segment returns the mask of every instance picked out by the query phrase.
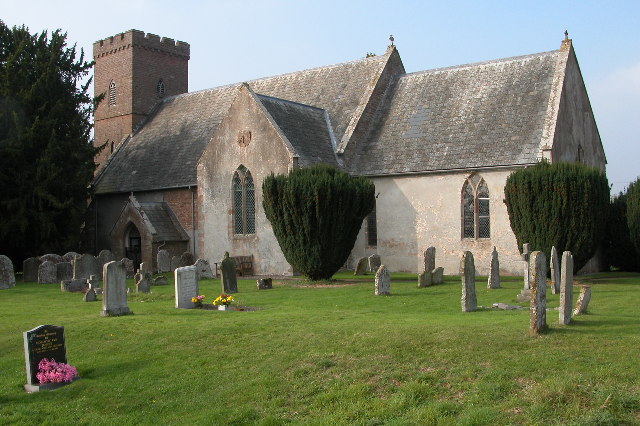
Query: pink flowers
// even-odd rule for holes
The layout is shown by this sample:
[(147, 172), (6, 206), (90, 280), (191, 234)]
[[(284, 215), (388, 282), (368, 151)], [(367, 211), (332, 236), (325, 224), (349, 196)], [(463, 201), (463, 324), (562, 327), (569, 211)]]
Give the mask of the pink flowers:
[(39, 370), (36, 376), (40, 384), (49, 383), (54, 383), (69, 382), (73, 380), (73, 378), (77, 376), (77, 372), (76, 368), (64, 363), (57, 363), (53, 358), (50, 360), (43, 358), (38, 365)]

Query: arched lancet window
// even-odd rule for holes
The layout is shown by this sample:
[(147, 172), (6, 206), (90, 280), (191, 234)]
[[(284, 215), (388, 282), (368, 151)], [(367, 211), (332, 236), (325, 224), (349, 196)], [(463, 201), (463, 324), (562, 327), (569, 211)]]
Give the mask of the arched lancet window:
[(233, 233), (238, 235), (255, 234), (255, 191), (253, 179), (248, 169), (241, 165), (234, 173), (232, 184), (233, 210)]
[(108, 105), (111, 106), (115, 106), (116, 104), (116, 85), (115, 81), (112, 80), (109, 85), (108, 94)]
[(163, 98), (165, 95), (165, 87), (164, 83), (162, 79), (159, 79), (156, 88), (157, 97), (159, 98)]
[(488, 186), (484, 180), (479, 175), (474, 174), (465, 181), (462, 191), (462, 238), (490, 238), (490, 202)]

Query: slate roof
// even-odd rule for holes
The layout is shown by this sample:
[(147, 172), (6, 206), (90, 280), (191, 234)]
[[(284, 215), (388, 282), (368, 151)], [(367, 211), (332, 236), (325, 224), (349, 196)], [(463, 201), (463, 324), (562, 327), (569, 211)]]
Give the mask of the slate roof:
[(527, 164), (536, 162), (558, 58), (560, 51), (543, 53), (402, 75), (397, 78), (376, 114), (375, 123), (368, 138), (358, 144), (356, 153), (349, 165), (349, 172), (359, 175), (379, 175)]
[(255, 94), (292, 145), (298, 157), (298, 165), (307, 166), (319, 163), (331, 164), (337, 167), (338, 163), (336, 159), (334, 142), (331, 138), (331, 131), (325, 110), (297, 103), (262, 95)]
[(164, 202), (147, 202), (143, 203), (139, 203), (146, 216), (156, 230), (155, 239), (157, 241), (184, 241), (189, 239), (188, 236), (171, 211), (170, 207)]
[[(196, 164), (216, 128), (226, 113), (239, 88), (239, 84), (189, 93), (165, 99), (159, 103), (129, 140), (117, 149), (95, 180), (95, 190), (96, 194), (153, 190), (196, 185)], [(247, 83), (254, 92), (324, 109), (328, 112), (335, 137), (340, 141), (359, 106), (365, 99), (368, 88), (383, 70), (389, 57), (388, 53), (380, 56), (255, 80)]]

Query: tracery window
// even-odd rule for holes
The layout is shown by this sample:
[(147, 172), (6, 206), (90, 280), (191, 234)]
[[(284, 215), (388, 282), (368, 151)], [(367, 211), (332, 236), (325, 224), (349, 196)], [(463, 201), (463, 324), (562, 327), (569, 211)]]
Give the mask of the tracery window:
[(159, 98), (163, 98), (165, 95), (165, 87), (164, 83), (162, 79), (160, 79), (157, 84), (156, 89), (157, 97)]
[(462, 189), (462, 237), (478, 239), (483, 238), (490, 238), (490, 203), (488, 186), (484, 180), (479, 175), (475, 174), (466, 179)]
[(115, 106), (116, 104), (116, 85), (115, 81), (112, 80), (109, 85), (108, 94), (108, 105), (111, 106)]
[(242, 165), (234, 172), (232, 184), (233, 220), (233, 234), (240, 235), (255, 234), (255, 191), (253, 178), (249, 170)]

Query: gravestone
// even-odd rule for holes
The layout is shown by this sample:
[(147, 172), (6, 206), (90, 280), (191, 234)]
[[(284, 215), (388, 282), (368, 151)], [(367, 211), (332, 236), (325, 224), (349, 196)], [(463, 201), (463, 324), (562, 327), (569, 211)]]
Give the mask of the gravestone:
[(73, 278), (73, 265), (69, 262), (63, 262), (56, 264), (56, 275), (57, 281), (69, 280)]
[(79, 254), (75, 252), (71, 251), (66, 253), (62, 256), (63, 260), (63, 262), (71, 263), (74, 261), (75, 257), (79, 256)]
[(147, 273), (152, 274), (152, 272), (151, 268), (149, 268), (145, 262), (141, 262), (140, 264), (139, 271), (141, 273)]
[(425, 271), (418, 275), (418, 288), (422, 288), (430, 286), (433, 284), (433, 276), (431, 272)]
[(57, 268), (55, 263), (50, 261), (44, 261), (39, 265), (38, 272), (38, 284), (44, 284), (57, 283)]
[(184, 252), (180, 257), (180, 267), (194, 265), (195, 261), (192, 253), (188, 252)]
[(67, 363), (65, 339), (64, 334), (64, 327), (51, 325), (41, 325), (23, 333), (24, 350), (26, 370), (27, 383), (23, 388), (28, 392), (36, 392), (43, 388), (50, 388), (59, 386), (62, 384), (40, 384), (37, 375), (39, 370), (38, 365), (42, 359), (54, 360), (59, 363)]
[(390, 295), (390, 272), (385, 265), (381, 265), (376, 272), (375, 279), (375, 290), (374, 294), (378, 296), (379, 295)]
[(97, 301), (97, 294), (95, 290), (95, 289), (90, 286), (88, 290), (86, 292), (83, 297), (83, 300), (86, 302), (90, 302)]
[(171, 261), (170, 265), (171, 271), (175, 271), (178, 268), (183, 266), (181, 262), (181, 258), (177, 256), (173, 256), (171, 259)]
[(375, 254), (372, 255), (368, 257), (369, 271), (375, 273), (381, 265), (381, 260), (379, 255)]
[(157, 265), (158, 273), (165, 273), (171, 271), (171, 258), (169, 252), (165, 250), (159, 250), (157, 254)]
[(112, 261), (104, 265), (103, 270), (103, 288), (102, 307), (101, 316), (117, 316), (126, 315), (131, 313), (128, 307), (127, 300), (126, 271), (125, 267), (121, 261)]
[(153, 285), (167, 285), (168, 283), (168, 281), (166, 277), (164, 276), (158, 276), (153, 279)]
[(62, 256), (55, 254), (46, 254), (40, 257), (40, 262), (50, 261), (56, 264), (64, 261), (62, 257)]
[(257, 286), (258, 290), (272, 289), (272, 280), (271, 278), (268, 278), (264, 279), (258, 279), (257, 282)]
[(499, 262), (498, 253), (494, 245), (491, 256), (490, 270), (488, 279), (488, 283), (487, 287), (490, 289), (495, 289), (500, 288)]
[(136, 292), (139, 293), (148, 293), (150, 292), (151, 280), (151, 274), (147, 272), (142, 271), (139, 273), (139, 277), (136, 281)]
[(573, 258), (570, 251), (564, 251), (562, 257), (560, 287), (559, 324), (566, 325), (571, 322), (572, 307), (573, 269)]
[(0, 255), (0, 289), (7, 289), (15, 286), (15, 277), (13, 265), (11, 261), (8, 257), (4, 255)]
[(577, 300), (573, 315), (577, 315), (586, 313), (590, 301), (591, 295), (591, 290), (590, 286), (582, 285), (581, 288), (580, 293)]
[(100, 275), (100, 266), (97, 258), (90, 254), (83, 254), (76, 257), (73, 263), (73, 279), (88, 279), (92, 275)]
[(460, 266), (460, 272), (462, 288), (462, 293), (461, 302), (462, 312), (471, 312), (477, 310), (477, 301), (475, 287), (475, 267), (473, 254), (469, 251), (465, 251), (461, 259)]
[(368, 267), (368, 259), (367, 257), (363, 257), (358, 260), (355, 271), (354, 270), (354, 275), (365, 275)]
[(423, 255), (424, 257), (424, 271), (431, 273), (436, 267), (436, 251), (435, 247), (431, 246), (426, 249)]
[(438, 267), (433, 270), (432, 277), (432, 282), (435, 286), (437, 284), (441, 284), (445, 281), (443, 279), (444, 273), (444, 268), (442, 267)]
[(175, 277), (175, 307), (181, 309), (190, 309), (195, 307), (195, 303), (191, 301), (193, 297), (197, 296), (199, 291), (198, 284), (197, 270), (195, 266), (179, 267), (174, 271)]
[(127, 258), (123, 258), (122, 257), (121, 262), (125, 268), (126, 276), (127, 278), (131, 278), (135, 275), (135, 270), (133, 260)]
[(91, 275), (87, 281), (90, 288), (92, 288), (95, 290), (98, 286), (99, 283), (98, 276), (94, 275)]
[(237, 286), (236, 269), (236, 265), (234, 260), (229, 257), (229, 253), (225, 251), (224, 257), (221, 262), (220, 265), (222, 292), (227, 294), (236, 293), (238, 290)]
[(117, 260), (115, 256), (111, 251), (107, 249), (102, 249), (99, 253), (97, 257), (97, 260), (101, 270), (106, 263)]
[(38, 269), (41, 263), (38, 257), (31, 257), (23, 260), (23, 282), (38, 282)]
[(546, 320), (546, 283), (547, 263), (545, 253), (540, 251), (535, 251), (531, 253), (530, 262), (530, 270), (529, 272), (531, 296), (530, 301), (530, 323), (529, 332), (530, 336), (536, 336), (543, 332), (547, 327)]
[(198, 275), (200, 279), (205, 278), (210, 279), (214, 278), (214, 276), (210, 266), (209, 262), (204, 259), (197, 259), (194, 265), (197, 269), (198, 271)]
[(89, 287), (88, 281), (85, 279), (72, 279), (68, 280), (61, 280), (61, 291), (66, 292), (85, 292)]
[(530, 289), (529, 266), (531, 251), (530, 253), (529, 243), (525, 243), (523, 246), (522, 258), (524, 263), (524, 287), (522, 287), (526, 290)]
[(558, 256), (556, 247), (553, 245), (551, 251), (550, 266), (551, 286), (552, 294), (558, 294), (560, 290), (560, 275), (561, 273)]

